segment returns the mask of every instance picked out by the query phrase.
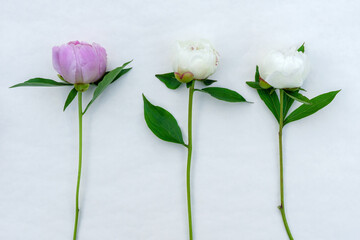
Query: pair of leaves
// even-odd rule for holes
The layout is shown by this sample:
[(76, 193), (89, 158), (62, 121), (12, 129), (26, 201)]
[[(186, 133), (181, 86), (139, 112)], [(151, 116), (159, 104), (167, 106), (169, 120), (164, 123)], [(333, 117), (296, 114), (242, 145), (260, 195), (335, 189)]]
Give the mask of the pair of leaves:
[[(214, 87), (206, 87), (208, 88), (198, 89), (194, 89), (197, 91), (207, 93), (216, 98), (223, 101), (232, 102), (246, 102), (245, 98), (244, 98), (238, 93), (232, 90), (226, 88)], [(169, 88), (174, 90), (178, 88), (182, 83), (178, 81), (175, 77), (174, 72), (169, 73), (161, 74), (154, 75)], [(202, 83), (206, 86), (209, 86), (214, 83), (218, 81), (215, 80), (205, 79), (206, 80), (202, 80), (196, 81)], [(186, 83), (186, 86), (189, 88), (192, 82), (188, 82), (190, 83)]]
[[(144, 115), (147, 125), (154, 134), (162, 140), (179, 144), (186, 146), (183, 139), (181, 130), (176, 120), (171, 113), (164, 109), (158, 106), (155, 106), (148, 101), (143, 94), (144, 108)], [(197, 91), (202, 91), (207, 93), (218, 99), (230, 102), (247, 102), (241, 95), (234, 91), (227, 89), (218, 88), (212, 87), (208, 87)]]
[[(143, 94), (144, 108), (144, 115), (147, 125), (154, 134), (161, 139), (165, 141), (171, 142), (187, 146), (184, 142), (181, 130), (176, 120), (173, 115), (166, 110), (158, 106), (155, 106), (148, 101)], [(229, 102), (246, 102), (246, 100), (238, 93), (232, 90), (224, 88), (214, 87), (209, 87), (201, 89), (194, 89), (194, 91), (198, 91), (202, 92), (207, 93), (217, 99)], [(177, 89), (182, 83), (177, 80), (174, 76), (174, 73), (168, 73), (164, 74), (160, 74), (155, 76), (169, 88), (172, 89)], [(200, 82), (206, 85), (210, 85), (217, 81), (207, 79)], [(195, 83), (193, 82), (187, 83), (187, 87), (189, 87)]]
[[(288, 123), (304, 118), (313, 114), (328, 105), (335, 97), (340, 90), (326, 93), (320, 95), (310, 100), (298, 92), (300, 90), (292, 91), (282, 90), (285, 92), (283, 102), (283, 116), (284, 120), (283, 124), (285, 125)], [(280, 103), (279, 98), (276, 92), (272, 89), (261, 89), (257, 88), (259, 80), (259, 70), (257, 65), (255, 76), (255, 82), (247, 82), (248, 85), (257, 89), (258, 94), (263, 101), (276, 118), (279, 123), (280, 121)], [(304, 103), (287, 116), (288, 113), (295, 99), (297, 101)]]
[[(111, 71), (106, 73), (102, 79), (94, 83), (97, 87), (94, 92), (92, 100), (89, 103), (85, 109), (83, 113), (84, 115), (86, 111), (87, 111), (90, 106), (96, 99), (105, 89), (108, 86), (113, 83), (117, 80), (122, 76), (131, 70), (133, 68), (123, 68), (127, 65), (131, 62), (132, 61), (130, 61), (117, 68)], [(67, 99), (66, 99), (63, 111), (67, 110), (66, 109), (74, 99), (77, 95), (77, 91), (74, 87), (69, 93)]]
[(284, 121), (284, 125), (291, 122), (301, 119), (313, 114), (328, 105), (335, 97), (340, 91), (341, 90), (336, 90), (338, 91), (333, 91), (326, 93), (320, 95), (310, 100), (310, 104), (303, 104), (292, 112)]
[[(99, 82), (93, 94), (93, 96), (91, 100), (86, 107), (83, 113), (84, 115), (88, 109), (92, 104), (100, 95), (111, 83), (115, 81), (121, 76), (130, 70), (131, 68), (127, 70), (124, 69), (128, 64), (132, 62), (132, 60), (130, 61), (125, 63), (120, 67), (116, 68), (108, 73), (103, 77), (102, 81)], [(125, 73), (122, 73), (122, 71), (125, 71)]]
[[(184, 142), (181, 130), (176, 120), (171, 113), (164, 109), (158, 106), (155, 106), (148, 101), (143, 94), (144, 108), (144, 115), (147, 125), (154, 134), (161, 139), (165, 141), (171, 142), (187, 146)], [(232, 102), (239, 102), (246, 101), (243, 97), (234, 91), (225, 89), (210, 87), (197, 91), (202, 91), (207, 93), (221, 100)]]

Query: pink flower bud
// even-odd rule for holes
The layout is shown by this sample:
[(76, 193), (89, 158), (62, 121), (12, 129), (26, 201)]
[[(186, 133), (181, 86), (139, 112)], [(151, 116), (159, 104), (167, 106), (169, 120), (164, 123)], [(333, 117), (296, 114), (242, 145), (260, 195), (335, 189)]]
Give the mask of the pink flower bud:
[(73, 84), (84, 83), (86, 84), (94, 82), (100, 79), (104, 74), (106, 70), (107, 58), (106, 50), (98, 44), (94, 43), (92, 45), (85, 42), (73, 41), (66, 44), (59, 46), (55, 46), (52, 51), (53, 65), (56, 71), (68, 82)]

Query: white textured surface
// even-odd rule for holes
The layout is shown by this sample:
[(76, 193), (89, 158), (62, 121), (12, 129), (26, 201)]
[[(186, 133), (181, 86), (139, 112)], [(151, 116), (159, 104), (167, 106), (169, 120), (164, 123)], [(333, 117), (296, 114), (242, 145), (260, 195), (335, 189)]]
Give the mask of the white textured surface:
[(72, 239), (77, 159), (77, 118), (76, 101), (63, 114), (62, 109), (69, 88), (28, 88), (8, 89), (9, 86), (36, 76), (57, 78), (51, 62), (51, 47), (72, 40), (96, 41), (108, 50), (109, 70), (132, 58), (134, 69), (109, 89), (91, 107), (84, 119), (84, 163), (81, 193), (81, 212), (79, 240), (187, 240), (187, 224), (185, 186), (185, 164), (186, 152), (183, 147), (158, 140), (146, 127), (143, 117), (141, 93), (145, 93), (149, 100), (168, 109), (178, 120), (186, 137), (187, 92), (185, 88), (174, 91), (167, 89), (153, 74), (171, 72), (170, 53), (173, 42), (178, 39), (206, 38), (212, 41), (221, 55), (220, 66), (213, 78), (219, 80), (218, 86), (233, 88), (255, 104), (232, 104), (218, 101), (201, 93), (196, 93), (194, 109), (194, 156), (192, 172), (194, 228), (196, 240), (282, 240), (287, 238), (278, 208), (279, 198), (277, 127), (274, 118), (257, 96), (256, 92), (245, 85), (245, 81), (253, 79), (255, 66), (270, 49), (286, 47), (306, 41), (306, 49), (312, 64), (312, 70), (304, 86), (309, 97), (341, 88), (341, 92), (327, 108), (310, 117), (288, 125), (284, 130), (286, 196), (288, 219), (296, 240), (339, 240), (359, 238), (360, 212), (360, 103), (359, 99), (360, 1), (303, 0), (299, 1), (269, 0), (238, 1), (166, 1), (162, 0), (144, 1), (47, 1), (43, 0), (23, 1), (1, 1), (0, 32), (1, 46), (0, 69), (0, 240), (55, 240)]

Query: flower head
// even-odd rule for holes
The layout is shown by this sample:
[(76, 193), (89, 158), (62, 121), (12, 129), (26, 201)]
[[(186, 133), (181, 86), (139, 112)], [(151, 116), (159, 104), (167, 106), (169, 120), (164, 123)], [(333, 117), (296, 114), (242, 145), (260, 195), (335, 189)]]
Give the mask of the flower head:
[(52, 51), (53, 65), (55, 69), (67, 82), (75, 84), (79, 84), (83, 83), (86, 84), (94, 82), (100, 79), (104, 74), (106, 70), (107, 58), (106, 50), (98, 44), (95, 43), (91, 44), (84, 42), (72, 41), (68, 43), (60, 46), (55, 46)]
[(210, 42), (206, 40), (201, 40), (197, 41), (179, 41), (177, 44), (175, 54), (173, 61), (173, 69), (175, 73), (175, 77), (182, 82), (189, 82), (194, 79), (198, 80), (202, 80), (207, 78), (215, 72), (218, 64), (219, 58), (218, 54)]
[(286, 88), (296, 88), (301, 87), (303, 83), (309, 72), (310, 65), (306, 54), (300, 51), (299, 51), (294, 47), (284, 51), (273, 51), (268, 54), (263, 60), (259, 67), (260, 76), (264, 81), (270, 85), (275, 88), (281, 89)]

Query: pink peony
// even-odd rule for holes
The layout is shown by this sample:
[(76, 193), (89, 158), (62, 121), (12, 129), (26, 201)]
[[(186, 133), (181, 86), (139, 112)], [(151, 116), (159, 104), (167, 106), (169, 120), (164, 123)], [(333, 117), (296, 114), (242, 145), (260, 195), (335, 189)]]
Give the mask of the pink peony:
[(104, 74), (106, 70), (107, 60), (106, 55), (106, 50), (98, 44), (94, 43), (92, 45), (85, 42), (73, 41), (60, 46), (55, 46), (52, 51), (53, 65), (56, 71), (68, 82), (73, 84), (86, 83), (91, 83), (96, 81), (100, 79)]

